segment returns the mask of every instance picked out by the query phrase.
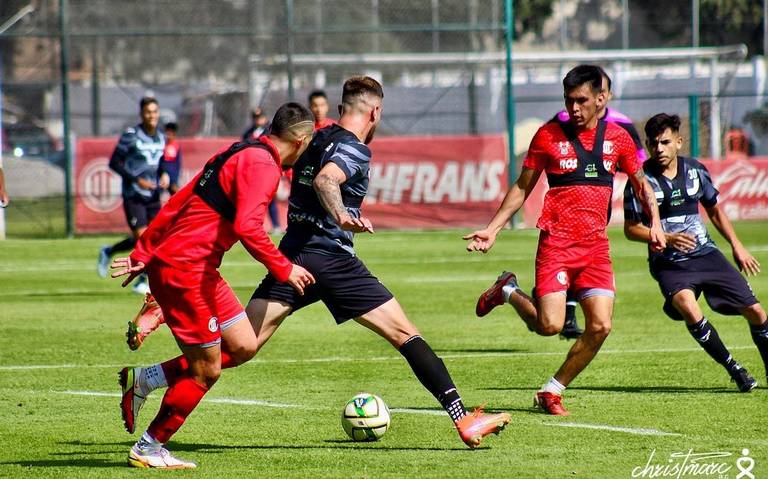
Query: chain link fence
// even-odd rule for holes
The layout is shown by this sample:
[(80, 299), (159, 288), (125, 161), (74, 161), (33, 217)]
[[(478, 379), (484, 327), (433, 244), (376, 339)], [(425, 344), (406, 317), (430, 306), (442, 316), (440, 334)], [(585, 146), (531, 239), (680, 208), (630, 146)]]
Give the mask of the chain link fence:
[[(369, 74), (381, 80), (385, 88), (384, 118), (378, 136), (401, 137), (505, 135), (506, 129), (504, 0), (159, 0), (151, 2), (127, 2), (115, 0), (38, 0), (18, 19), (12, 18), (31, 3), (25, 0), (4, 0), (0, 6), (0, 26), (14, 20), (0, 35), (0, 89), (2, 93), (3, 158), (12, 205), (5, 211), (9, 236), (56, 236), (65, 234), (65, 173), (62, 59), (66, 62), (71, 150), (80, 139), (96, 137), (117, 140), (121, 130), (138, 123), (138, 100), (147, 94), (159, 98), (162, 122), (176, 121), (182, 138), (238, 138), (249, 125), (249, 110), (259, 105), (270, 115), (285, 100), (305, 102), (311, 90), (325, 89), (331, 105), (339, 104), (341, 85), (350, 74)], [(546, 62), (537, 53), (630, 47), (684, 47), (713, 37), (714, 27), (703, 21), (697, 41), (685, 11), (664, 23), (638, 1), (539, 0), (515, 3), (515, 153), (522, 154), (535, 128), (563, 107), (560, 79), (575, 62), (568, 54)], [(614, 106), (635, 120), (640, 131), (644, 120), (659, 111), (674, 112), (695, 123), (693, 150), (704, 156), (720, 156), (728, 145), (711, 152), (711, 127), (718, 127), (717, 136), (723, 139), (731, 126), (746, 130), (756, 155), (768, 147), (763, 99), (766, 69), (760, 57), (748, 62), (740, 55), (722, 58), (716, 65), (701, 60), (626, 60), (619, 57), (601, 62), (614, 77)], [(742, 20), (742, 30), (753, 37), (761, 22), (750, 16)], [(719, 42), (747, 42), (723, 29)], [(660, 28), (677, 28), (677, 37)]]

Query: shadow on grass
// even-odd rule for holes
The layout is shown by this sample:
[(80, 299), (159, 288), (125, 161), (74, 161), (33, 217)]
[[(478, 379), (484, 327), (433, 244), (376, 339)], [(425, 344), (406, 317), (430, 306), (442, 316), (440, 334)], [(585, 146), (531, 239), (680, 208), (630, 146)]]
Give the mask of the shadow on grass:
[(128, 465), (126, 460), (118, 461), (103, 459), (94, 459), (89, 458), (85, 459), (62, 459), (58, 460), (54, 459), (32, 460), (20, 461), (0, 462), (0, 465), (16, 465), (29, 468), (70, 467), (105, 468), (114, 468)]
[[(577, 386), (575, 387), (569, 387), (567, 391), (587, 391), (610, 392), (635, 393), (669, 393), (680, 394), (703, 393), (732, 394), (743, 394), (734, 388), (714, 387), (697, 387), (675, 386)], [(518, 391), (535, 391), (535, 387), (519, 387), (510, 386), (506, 387), (497, 387), (479, 388), (479, 390)]]
[(510, 348), (462, 348), (450, 349), (440, 348), (435, 350), (436, 353), (490, 353), (488, 354), (497, 353), (527, 353), (532, 352), (528, 349)]

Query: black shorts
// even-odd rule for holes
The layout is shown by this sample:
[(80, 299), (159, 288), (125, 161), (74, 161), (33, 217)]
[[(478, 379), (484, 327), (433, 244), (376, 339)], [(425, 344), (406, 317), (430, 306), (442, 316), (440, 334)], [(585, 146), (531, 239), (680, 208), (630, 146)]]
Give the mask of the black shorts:
[(650, 264), (651, 275), (656, 279), (665, 298), (664, 311), (669, 317), (675, 320), (680, 320), (684, 319), (672, 304), (672, 297), (681, 290), (688, 289), (694, 292), (697, 299), (703, 293), (708, 304), (716, 312), (726, 315), (740, 315), (739, 310), (759, 303), (746, 280), (718, 249), (713, 249), (710, 253), (683, 261), (673, 262), (661, 258), (657, 259)]
[(160, 199), (146, 201), (148, 200), (132, 198), (123, 198), (123, 207), (129, 227), (133, 230), (139, 228), (148, 226), (150, 221), (157, 215), (161, 207)]
[(354, 256), (335, 256), (309, 252), (299, 252), (291, 261), (305, 268), (315, 277), (316, 283), (305, 289), (305, 293), (302, 297), (289, 284), (277, 282), (273, 276), (268, 274), (251, 297), (256, 298), (281, 301), (291, 306), (294, 311), (321, 300), (326, 306), (338, 324), (364, 315), (392, 299), (393, 295), (366, 267), (360, 259)]

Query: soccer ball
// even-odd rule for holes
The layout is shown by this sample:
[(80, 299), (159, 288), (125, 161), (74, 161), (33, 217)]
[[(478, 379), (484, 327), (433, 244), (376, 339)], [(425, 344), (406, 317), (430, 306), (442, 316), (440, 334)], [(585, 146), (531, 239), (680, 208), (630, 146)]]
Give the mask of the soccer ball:
[(342, 412), (341, 419), (342, 426), (345, 432), (355, 441), (375, 441), (382, 437), (386, 432), (390, 423), (390, 413), (388, 407), (381, 398), (375, 395), (367, 393), (360, 393), (347, 402)]

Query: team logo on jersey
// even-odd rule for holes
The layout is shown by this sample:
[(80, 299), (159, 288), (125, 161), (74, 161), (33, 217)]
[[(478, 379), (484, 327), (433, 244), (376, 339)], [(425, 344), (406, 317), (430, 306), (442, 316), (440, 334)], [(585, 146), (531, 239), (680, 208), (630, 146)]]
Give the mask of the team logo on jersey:
[(604, 141), (602, 151), (603, 149), (603, 154), (612, 154), (614, 151), (614, 146), (612, 142), (610, 141)]
[(213, 333), (217, 331), (218, 329), (218, 319), (215, 317), (211, 317), (209, 320), (208, 327), (209, 331)]
[(570, 143), (567, 141), (560, 141), (559, 143), (558, 141), (558, 146), (560, 155), (568, 155)]
[(567, 276), (565, 272), (561, 271), (557, 273), (556, 278), (558, 282), (562, 285), (567, 285)]
[(313, 179), (314, 175), (314, 166), (307, 165), (302, 169), (297, 182), (306, 186), (312, 186)]
[(593, 163), (586, 165), (585, 172), (585, 177), (593, 178), (598, 176), (598, 171), (597, 173), (596, 165)]

